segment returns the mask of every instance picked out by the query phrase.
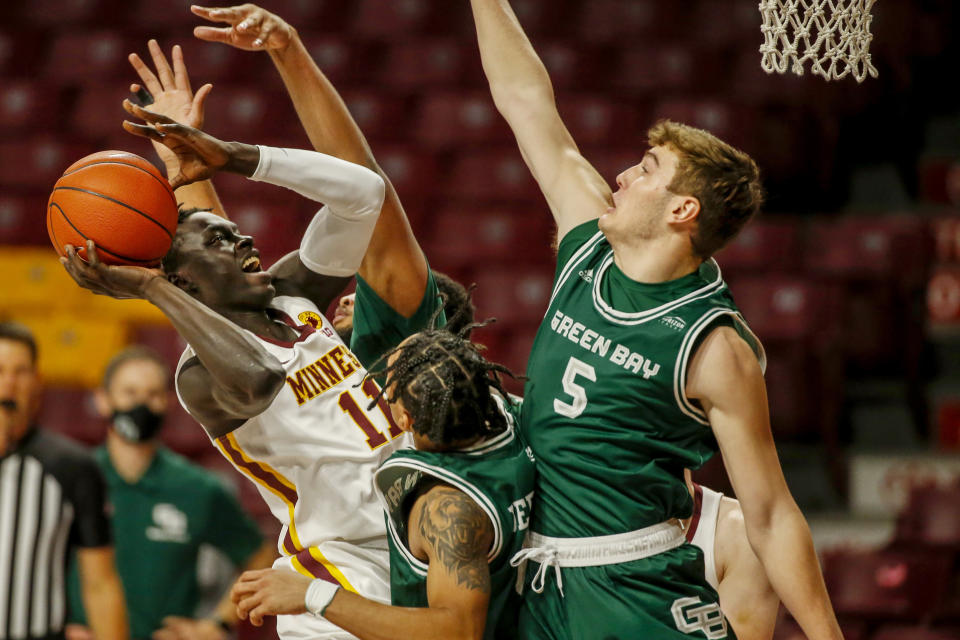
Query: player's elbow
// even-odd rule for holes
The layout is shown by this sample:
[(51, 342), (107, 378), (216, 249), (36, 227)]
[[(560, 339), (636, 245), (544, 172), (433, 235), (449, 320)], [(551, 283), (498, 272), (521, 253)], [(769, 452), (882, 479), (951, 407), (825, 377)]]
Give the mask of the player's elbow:
[(286, 380), (285, 372), (281, 364), (277, 361), (260, 363), (251, 363), (250, 370), (246, 375), (238, 376), (234, 384), (230, 387), (221, 389), (218, 400), (220, 405), (235, 416), (243, 418), (252, 418), (266, 411), (283, 388)]

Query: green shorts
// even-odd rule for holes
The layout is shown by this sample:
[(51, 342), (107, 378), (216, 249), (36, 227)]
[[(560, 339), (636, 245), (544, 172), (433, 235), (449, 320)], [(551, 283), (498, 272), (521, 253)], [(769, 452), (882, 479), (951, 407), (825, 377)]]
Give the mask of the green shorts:
[(523, 602), (519, 618), (519, 637), (529, 640), (685, 640), (696, 638), (735, 640), (736, 636), (720, 610), (717, 592), (706, 582), (702, 550), (689, 543), (643, 559), (618, 564), (562, 568), (562, 596), (552, 567), (547, 570), (543, 593), (534, 593), (530, 584), (540, 565), (532, 561), (526, 566)]

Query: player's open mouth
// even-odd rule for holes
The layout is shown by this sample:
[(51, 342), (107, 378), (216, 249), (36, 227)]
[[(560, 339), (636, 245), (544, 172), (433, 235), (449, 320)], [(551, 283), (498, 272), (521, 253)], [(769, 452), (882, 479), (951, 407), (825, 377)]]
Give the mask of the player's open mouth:
[(261, 268), (260, 258), (256, 256), (250, 256), (243, 261), (241, 265), (241, 270), (247, 273), (252, 273), (259, 272)]
[(8, 398), (0, 399), (0, 408), (9, 411), (15, 411), (17, 408), (17, 404), (15, 400)]

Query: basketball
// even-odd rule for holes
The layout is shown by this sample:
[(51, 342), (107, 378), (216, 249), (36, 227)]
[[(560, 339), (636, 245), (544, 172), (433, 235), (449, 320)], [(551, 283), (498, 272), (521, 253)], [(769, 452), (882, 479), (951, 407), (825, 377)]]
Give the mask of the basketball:
[(176, 230), (178, 216), (176, 199), (168, 182), (150, 162), (140, 156), (122, 151), (110, 150), (91, 154), (72, 164), (57, 181), (48, 201), (47, 228), (52, 243), (59, 254), (64, 256), (67, 243), (75, 246), (80, 257), (86, 257), (85, 243), (89, 238), (96, 243), (98, 256), (102, 262), (115, 265), (156, 266), (169, 249)]

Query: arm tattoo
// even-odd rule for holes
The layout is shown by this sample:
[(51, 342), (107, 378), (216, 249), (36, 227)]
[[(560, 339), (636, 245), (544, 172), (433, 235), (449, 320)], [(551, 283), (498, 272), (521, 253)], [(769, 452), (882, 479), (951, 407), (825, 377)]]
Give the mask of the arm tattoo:
[(450, 573), (456, 577), (457, 584), (486, 593), (490, 593), (490, 578), (487, 560), (487, 553), (493, 538), (493, 527), (489, 518), (472, 499), (459, 490), (444, 487), (433, 491), (427, 498), (419, 519), (419, 531), (425, 541), (434, 551), (434, 562), (439, 562)]

